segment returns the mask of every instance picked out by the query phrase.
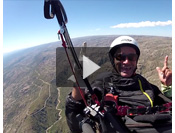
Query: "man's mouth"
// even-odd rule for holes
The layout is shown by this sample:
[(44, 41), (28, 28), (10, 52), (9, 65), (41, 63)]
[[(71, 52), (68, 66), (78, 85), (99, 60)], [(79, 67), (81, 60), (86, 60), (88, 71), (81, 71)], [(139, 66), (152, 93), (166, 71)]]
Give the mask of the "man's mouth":
[(121, 72), (127, 73), (128, 72), (131, 70), (131, 66), (121, 66)]

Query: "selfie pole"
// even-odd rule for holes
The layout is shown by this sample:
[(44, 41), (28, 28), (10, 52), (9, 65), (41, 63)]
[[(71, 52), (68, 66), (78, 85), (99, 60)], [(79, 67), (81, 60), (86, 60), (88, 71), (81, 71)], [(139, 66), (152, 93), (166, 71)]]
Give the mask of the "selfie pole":
[[(66, 24), (68, 21), (66, 13), (64, 9), (64, 8), (59, 0), (45, 0), (44, 7), (44, 15), (46, 19), (52, 19), (56, 14), (56, 17), (58, 21), (60, 28), (60, 30), (58, 32), (61, 38), (63, 47), (65, 48), (66, 54), (71, 68), (72, 72), (74, 75), (79, 91), (86, 106), (87, 106), (87, 103), (84, 97), (82, 90), (81, 90), (78, 82), (74, 71), (73, 69), (73, 65), (71, 64), (67, 50), (67, 48), (71, 50), (70, 51), (74, 60), (74, 61), (77, 66), (79, 70), (82, 70), (82, 66), (78, 58), (73, 45), (67, 29)], [(83, 79), (83, 75), (81, 75), (82, 78), (85, 84), (89, 91), (94, 102), (99, 105), (99, 102), (96, 96), (93, 91), (91, 86), (87, 78)]]

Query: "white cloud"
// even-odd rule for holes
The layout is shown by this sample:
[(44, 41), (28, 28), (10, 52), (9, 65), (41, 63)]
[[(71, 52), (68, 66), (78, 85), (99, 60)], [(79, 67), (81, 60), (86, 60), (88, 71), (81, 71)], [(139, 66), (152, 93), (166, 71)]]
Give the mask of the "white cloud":
[(110, 27), (113, 28), (132, 28), (130, 27), (134, 28), (147, 27), (163, 26), (172, 25), (172, 21), (170, 20), (164, 22), (158, 21), (156, 22), (152, 21), (154, 22), (148, 21), (144, 21), (136, 23), (123, 23), (113, 26)]

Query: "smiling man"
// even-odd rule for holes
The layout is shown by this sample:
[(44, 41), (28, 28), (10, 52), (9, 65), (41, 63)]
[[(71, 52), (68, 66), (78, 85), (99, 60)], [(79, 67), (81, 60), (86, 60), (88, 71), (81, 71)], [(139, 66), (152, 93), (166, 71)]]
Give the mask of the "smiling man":
[[(91, 85), (98, 99), (102, 105), (106, 105), (105, 97), (109, 94), (117, 97), (116, 104), (117, 102), (117, 108), (120, 106), (122, 111), (126, 107), (134, 110), (135, 115), (131, 115), (127, 114), (121, 116), (118, 113), (119, 125), (115, 125), (118, 127), (123, 127), (123, 132), (143, 132), (147, 133), (149, 131), (154, 133), (167, 131), (171, 132), (172, 127), (171, 122), (171, 115), (170, 110), (165, 113), (162, 113), (164, 106), (161, 110), (162, 105), (171, 103), (171, 99), (167, 98), (161, 92), (158, 87), (150, 83), (141, 75), (136, 73), (137, 65), (138, 60), (140, 55), (140, 51), (137, 42), (132, 38), (128, 36), (122, 36), (115, 39), (110, 46), (109, 53), (109, 58), (114, 69), (115, 70), (109, 73), (102, 73)], [(83, 109), (86, 107), (76, 87), (74, 87), (71, 93), (68, 95), (66, 103), (66, 115), (68, 124), (72, 132), (82, 132), (82, 131), (79, 125), (83, 122), (78, 120), (76, 117), (79, 113), (84, 117)], [(168, 59), (166, 56), (164, 63), (164, 67), (161, 69), (157, 69), (159, 77), (161, 83), (167, 86), (171, 85), (172, 79), (172, 73), (167, 66)], [(114, 126), (111, 126), (110, 120), (105, 119), (104, 124), (107, 128), (108, 132), (115, 132)], [(115, 104), (111, 104), (106, 106), (116, 109), (112, 106)], [(83, 85), (83, 80), (81, 80), (79, 84)], [(141, 106), (143, 111), (138, 110)], [(114, 113), (113, 117), (116, 118), (116, 114)], [(85, 92), (85, 98), (87, 95)], [(116, 112), (120, 111), (118, 109)]]
[(115, 59), (114, 60), (115, 66), (117, 70), (123, 78), (124, 77), (131, 77), (134, 73), (136, 69), (137, 65), (137, 62), (138, 56), (135, 51), (135, 49), (130, 47), (125, 46), (120, 48), (120, 52), (118, 52), (118, 49), (115, 55)]
[(125, 77), (130, 77), (134, 75), (137, 68), (137, 62), (140, 55), (140, 51), (138, 47), (137, 42), (132, 38), (128, 36), (121, 36), (113, 41), (110, 47), (109, 54), (110, 59), (113, 66), (116, 71), (120, 76)]

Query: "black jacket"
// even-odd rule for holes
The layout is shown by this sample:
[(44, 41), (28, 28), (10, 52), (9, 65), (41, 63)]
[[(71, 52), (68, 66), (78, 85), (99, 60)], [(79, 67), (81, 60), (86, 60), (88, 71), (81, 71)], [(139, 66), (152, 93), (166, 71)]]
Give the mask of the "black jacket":
[[(104, 73), (100, 75), (97, 78), (91, 85), (93, 89), (99, 100), (100, 102), (104, 96), (108, 93), (111, 93), (115, 95), (118, 95), (118, 104), (121, 105), (126, 105), (130, 107), (134, 107), (141, 106), (150, 107), (152, 103), (154, 106), (159, 105), (161, 105), (165, 103), (171, 102), (171, 100), (164, 96), (160, 91), (158, 87), (148, 82), (145, 78), (140, 75), (137, 74), (130, 78), (123, 78), (119, 76), (115, 73)], [(81, 132), (80, 128), (79, 127), (79, 123), (75, 116), (78, 114), (82, 114), (83, 116), (83, 110), (85, 106), (82, 100), (78, 101), (75, 101), (71, 96), (71, 94), (69, 94), (66, 101), (66, 114), (67, 122), (69, 127), (72, 132)], [(130, 118), (126, 118), (124, 123), (127, 123), (126, 119), (130, 119), (127, 121), (131, 121)], [(141, 87), (139, 83), (139, 81), (141, 83)]]

